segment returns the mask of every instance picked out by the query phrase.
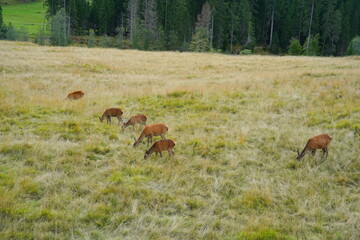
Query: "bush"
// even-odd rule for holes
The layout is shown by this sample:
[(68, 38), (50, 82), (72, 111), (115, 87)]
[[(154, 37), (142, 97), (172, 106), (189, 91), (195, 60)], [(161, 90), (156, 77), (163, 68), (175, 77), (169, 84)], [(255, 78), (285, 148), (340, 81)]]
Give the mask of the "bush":
[(90, 48), (94, 47), (95, 41), (95, 34), (93, 29), (92, 28), (89, 32), (89, 35), (87, 41), (88, 47)]
[(289, 49), (288, 53), (291, 55), (295, 55), (294, 56), (298, 55), (302, 55), (303, 53), (303, 49), (298, 39), (292, 38), (290, 41)]
[(35, 43), (41, 45), (45, 45), (45, 38), (44, 27), (39, 27), (38, 32), (35, 37)]
[(16, 39), (16, 31), (14, 27), (11, 22), (10, 22), (6, 30), (6, 31), (5, 39), (8, 40), (15, 41)]
[(252, 51), (248, 49), (243, 49), (245, 50), (240, 51), (239, 55), (251, 55), (252, 53)]
[(190, 45), (190, 50), (196, 52), (205, 52), (210, 50), (209, 40), (208, 33), (207, 29), (203, 28), (200, 28), (196, 30), (193, 36), (193, 39)]
[(99, 43), (100, 47), (107, 48), (109, 48), (113, 47), (113, 42), (112, 38), (106, 35), (105, 35), (101, 37)]
[(27, 28), (23, 27), (22, 27), (16, 31), (16, 39), (22, 41), (28, 41), (29, 37), (29, 34)]
[(360, 55), (360, 36), (356, 36), (358, 37), (353, 38), (348, 47), (346, 53), (346, 55)]
[(319, 54), (320, 49), (319, 44), (319, 34), (316, 34), (313, 38), (309, 38), (309, 36), (305, 42), (303, 47), (305, 51), (305, 55), (310, 56), (318, 56)]

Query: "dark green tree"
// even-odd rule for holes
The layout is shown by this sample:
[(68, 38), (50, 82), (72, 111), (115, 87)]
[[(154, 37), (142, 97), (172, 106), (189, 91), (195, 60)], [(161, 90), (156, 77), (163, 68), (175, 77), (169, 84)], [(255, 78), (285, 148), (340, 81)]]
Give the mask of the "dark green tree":
[(50, 40), (52, 45), (59, 46), (66, 46), (68, 45), (70, 40), (69, 29), (70, 28), (69, 24), (69, 20), (68, 16), (63, 8), (62, 7), (55, 15), (51, 17), (50, 22), (51, 33)]
[(2, 11), (2, 7), (0, 2), (0, 39), (5, 39), (6, 33), (6, 27), (3, 22)]
[(301, 55), (303, 54), (303, 49), (301, 45), (299, 40), (294, 38), (293, 37), (290, 41), (290, 43), (288, 53), (291, 55), (296, 55), (294, 56)]
[(13, 26), (11, 22), (10, 22), (6, 29), (5, 39), (8, 40), (15, 41), (16, 39), (16, 30), (14, 26)]
[(346, 52), (346, 55), (360, 55), (360, 38), (359, 36), (352, 39), (352, 40), (349, 45)]

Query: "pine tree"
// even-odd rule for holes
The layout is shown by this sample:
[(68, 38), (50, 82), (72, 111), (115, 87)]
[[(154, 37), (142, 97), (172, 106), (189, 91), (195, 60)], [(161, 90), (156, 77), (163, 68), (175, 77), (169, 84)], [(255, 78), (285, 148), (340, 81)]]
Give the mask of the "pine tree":
[(128, 22), (130, 35), (130, 40), (133, 44), (134, 40), (134, 36), (137, 29), (138, 17), (138, 0), (129, 0), (128, 6), (129, 16)]
[(144, 32), (145, 37), (144, 42), (144, 49), (149, 49), (151, 44), (152, 46), (156, 45), (156, 41), (158, 41), (157, 24), (156, 4), (155, 0), (144, 0), (144, 26), (145, 34)]
[(290, 41), (290, 43), (288, 53), (291, 55), (302, 55), (303, 53), (303, 49), (301, 45), (299, 40), (294, 38), (293, 37)]
[(189, 6), (186, 0), (176, 0), (175, 7), (174, 12), (175, 10), (173, 21), (174, 21), (173, 26), (173, 30), (175, 33), (175, 42), (177, 48), (181, 48), (182, 50), (186, 50), (185, 47), (184, 47), (191, 37), (191, 19), (188, 7), (190, 7)]
[(69, 19), (64, 9), (62, 8), (52, 17), (51, 18), (50, 24), (51, 30), (51, 37), (50, 35), (51, 44), (57, 46), (67, 46), (69, 43), (70, 38), (69, 31), (70, 26), (69, 25)]
[(5, 39), (6, 33), (6, 28), (3, 23), (2, 11), (2, 7), (0, 2), (0, 39)]
[(313, 37), (308, 37), (304, 44), (303, 48), (305, 49), (305, 55), (310, 56), (318, 56), (320, 51), (319, 40), (319, 34), (317, 34)]
[(202, 8), (202, 12), (198, 15), (192, 42), (191, 43), (191, 47), (190, 47), (192, 51), (201, 52), (208, 51), (210, 48), (210, 35), (211, 19), (212, 15), (210, 5), (206, 2), (205, 2)]
[(359, 36), (352, 39), (352, 41), (350, 43), (346, 52), (346, 55), (360, 55), (360, 38)]

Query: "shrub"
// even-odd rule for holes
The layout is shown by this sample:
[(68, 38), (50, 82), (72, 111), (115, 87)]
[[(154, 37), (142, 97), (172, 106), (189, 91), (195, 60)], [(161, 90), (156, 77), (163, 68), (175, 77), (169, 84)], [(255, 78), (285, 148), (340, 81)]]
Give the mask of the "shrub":
[(190, 45), (190, 50), (196, 52), (205, 52), (210, 50), (208, 33), (207, 29), (203, 28), (198, 28), (200, 29), (197, 29), (193, 37), (193, 39)]
[(302, 55), (303, 53), (303, 49), (298, 39), (292, 38), (290, 41), (289, 49), (288, 53), (291, 55)]
[(17, 40), (24, 41), (28, 41), (29, 35), (27, 28), (23, 27), (22, 27), (16, 31)]
[(92, 28), (89, 32), (89, 35), (87, 41), (88, 47), (90, 48), (94, 47), (95, 41), (95, 34), (93, 29)]
[(245, 50), (240, 51), (239, 55), (251, 55), (252, 53), (252, 51), (248, 49), (243, 49)]
[(360, 36), (356, 36), (358, 37), (353, 38), (348, 47), (346, 53), (346, 55), (360, 55)]
[(16, 31), (14, 27), (11, 22), (10, 22), (6, 30), (5, 40), (6, 38), (6, 40), (10, 40), (15, 41), (16, 39)]
[(38, 30), (38, 32), (35, 37), (35, 43), (41, 45), (45, 45), (44, 27), (40, 27)]
[(113, 43), (112, 38), (106, 35), (105, 35), (100, 38), (100, 42), (99, 43), (100, 47), (106, 48), (110, 48), (113, 47)]
[(303, 47), (305, 51), (305, 55), (310, 56), (318, 56), (319, 54), (320, 49), (319, 44), (319, 34), (316, 34), (313, 38), (309, 37), (311, 38), (308, 37), (303, 46)]

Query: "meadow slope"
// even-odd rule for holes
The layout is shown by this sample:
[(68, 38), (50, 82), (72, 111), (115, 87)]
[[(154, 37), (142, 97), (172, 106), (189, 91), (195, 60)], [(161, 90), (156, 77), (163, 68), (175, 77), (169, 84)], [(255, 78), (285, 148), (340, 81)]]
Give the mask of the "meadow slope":
[[(218, 54), (179, 53), (171, 52), (145, 52), (130, 50), (42, 47), (29, 43), (0, 41), (0, 239), (360, 239), (360, 217), (360, 158), (360, 57), (336, 58), (255, 56), (230, 56)], [(127, 128), (124, 132), (117, 126), (99, 122), (98, 118), (107, 107), (121, 107), (124, 111), (124, 119), (141, 112), (149, 117), (148, 124), (162, 122), (169, 126), (167, 137), (177, 142), (174, 159), (168, 159), (166, 154), (161, 158), (154, 155), (144, 161), (145, 141), (134, 149), (132, 144), (142, 129)], [(327, 159), (323, 162), (321, 150), (313, 157), (308, 155), (300, 162), (295, 161), (297, 148), (302, 149), (308, 138), (321, 133), (329, 133), (333, 138)], [(85, 91), (85, 97), (78, 101), (65, 101), (66, 93), (76, 90)]]
[[(46, 7), (44, 7), (44, 1), (39, 1), (35, 2), (26, 3), (18, 2), (14, 2), (8, 3), (12, 5), (2, 5), (3, 22), (7, 25), (11, 22), (14, 27), (18, 30), (22, 28), (25, 28), (27, 32), (31, 35), (35, 35), (42, 28), (43, 24), (47, 24), (47, 20), (45, 19), (46, 11)], [(48, 29), (45, 29), (45, 32), (48, 32)]]

